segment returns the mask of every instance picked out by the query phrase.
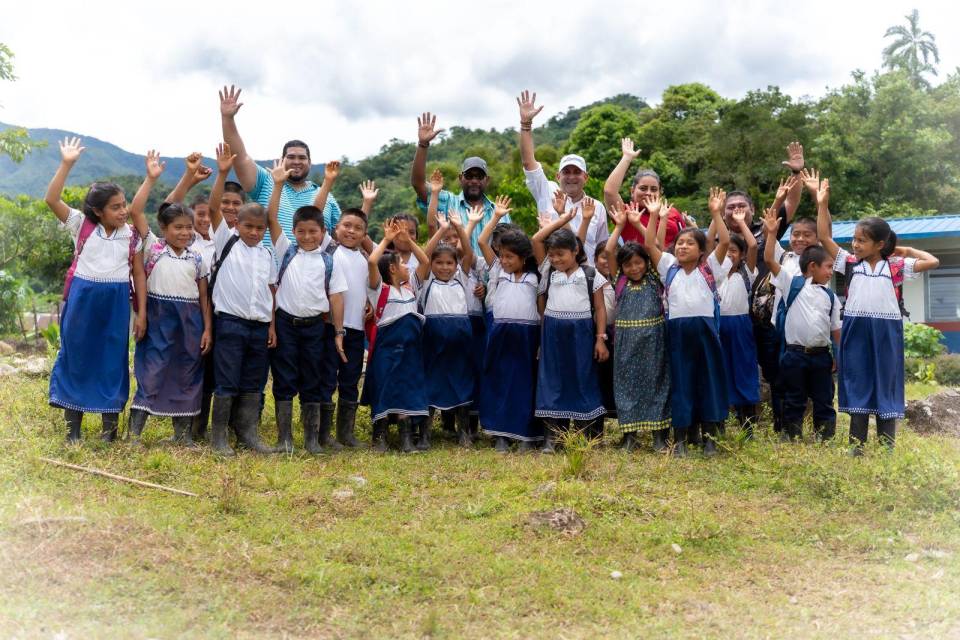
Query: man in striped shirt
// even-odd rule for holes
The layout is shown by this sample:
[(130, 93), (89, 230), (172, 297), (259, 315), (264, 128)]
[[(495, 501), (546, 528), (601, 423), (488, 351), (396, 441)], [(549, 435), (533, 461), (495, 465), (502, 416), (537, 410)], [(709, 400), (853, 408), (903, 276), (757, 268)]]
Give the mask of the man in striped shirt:
[[(234, 165), (234, 170), (240, 183), (250, 199), (261, 204), (265, 209), (268, 205), (274, 185), (270, 172), (257, 164), (247, 153), (235, 121), (235, 116), (242, 105), (239, 101), (240, 89), (231, 86), (220, 91), (220, 104), (223, 138), (237, 155)], [(291, 241), (295, 240), (292, 221), (294, 213), (302, 206), (313, 205), (320, 186), (308, 179), (311, 168), (310, 152), (307, 144), (299, 140), (291, 140), (283, 146), (283, 167), (292, 171), (283, 186), (278, 214), (279, 221), (284, 233)], [(326, 229), (331, 230), (336, 226), (341, 214), (339, 205), (331, 193), (327, 198), (323, 214)], [(331, 233), (326, 233), (323, 248), (330, 242)], [(265, 237), (264, 244), (268, 245), (272, 242)]]

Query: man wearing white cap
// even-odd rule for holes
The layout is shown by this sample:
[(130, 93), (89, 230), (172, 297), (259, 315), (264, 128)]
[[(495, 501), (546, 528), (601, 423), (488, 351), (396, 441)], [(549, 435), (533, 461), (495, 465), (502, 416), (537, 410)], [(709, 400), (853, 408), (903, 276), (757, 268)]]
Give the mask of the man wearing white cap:
[[(520, 150), (527, 186), (536, 202), (538, 212), (549, 212), (553, 220), (559, 217), (554, 209), (553, 202), (555, 193), (561, 189), (566, 195), (565, 211), (576, 208), (577, 212), (570, 224), (575, 234), (579, 230), (582, 220), (582, 205), (585, 198), (584, 187), (588, 178), (586, 163), (581, 156), (573, 154), (566, 155), (561, 159), (556, 176), (556, 182), (548, 180), (541, 165), (535, 158), (532, 131), (533, 118), (542, 110), (543, 106), (537, 107), (535, 103), (536, 94), (524, 91), (517, 100), (519, 106), (521, 123), (520, 130)], [(609, 237), (606, 210), (601, 202), (596, 201), (596, 211), (589, 224), (584, 242), (584, 247), (589, 265), (593, 265), (596, 246), (602, 246)]]

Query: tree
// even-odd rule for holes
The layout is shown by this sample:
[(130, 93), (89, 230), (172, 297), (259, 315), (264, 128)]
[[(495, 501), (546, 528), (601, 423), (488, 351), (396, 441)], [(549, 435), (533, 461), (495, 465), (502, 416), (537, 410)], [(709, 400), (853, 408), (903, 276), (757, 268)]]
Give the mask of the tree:
[(937, 75), (936, 68), (930, 62), (931, 57), (935, 63), (939, 63), (939, 52), (935, 42), (935, 37), (932, 33), (920, 30), (918, 10), (914, 9), (909, 15), (905, 16), (908, 25), (897, 25), (889, 27), (885, 34), (885, 38), (893, 37), (897, 38), (883, 50), (884, 65), (890, 70), (903, 70), (909, 75), (915, 87), (929, 88), (930, 84), (923, 76), (924, 72)]
[[(33, 147), (43, 146), (43, 143), (37, 143), (30, 140), (26, 129), (20, 128), (10, 128), (0, 132), (0, 155), (6, 155), (16, 162), (20, 162)], [(0, 42), (0, 80), (15, 81), (13, 61), (14, 53), (4, 44)]]
[(621, 138), (636, 136), (640, 128), (640, 120), (637, 113), (620, 106), (609, 104), (604, 104), (584, 112), (563, 148), (563, 153), (577, 153), (586, 159), (589, 174), (604, 179), (618, 163), (621, 153), (620, 148)]

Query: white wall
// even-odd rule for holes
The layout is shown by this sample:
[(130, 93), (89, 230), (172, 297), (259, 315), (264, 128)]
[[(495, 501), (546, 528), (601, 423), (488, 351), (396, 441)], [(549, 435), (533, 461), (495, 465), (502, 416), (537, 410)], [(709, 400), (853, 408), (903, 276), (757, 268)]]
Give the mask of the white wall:
[(910, 321), (915, 322), (926, 322), (926, 281), (927, 275), (923, 273), (918, 277), (913, 279), (905, 280), (903, 287), (903, 294), (905, 306), (910, 315)]

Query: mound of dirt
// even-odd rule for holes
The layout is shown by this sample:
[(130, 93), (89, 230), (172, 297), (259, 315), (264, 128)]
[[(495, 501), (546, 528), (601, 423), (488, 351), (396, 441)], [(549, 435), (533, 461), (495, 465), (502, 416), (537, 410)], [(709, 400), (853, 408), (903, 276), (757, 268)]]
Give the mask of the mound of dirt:
[(947, 389), (922, 400), (906, 402), (905, 415), (911, 429), (922, 434), (941, 434), (960, 437), (960, 390), (954, 389)]
[(528, 523), (535, 528), (546, 527), (559, 532), (564, 535), (573, 537), (580, 534), (585, 529), (586, 525), (585, 521), (572, 509), (567, 507), (552, 510), (533, 512), (528, 515)]

